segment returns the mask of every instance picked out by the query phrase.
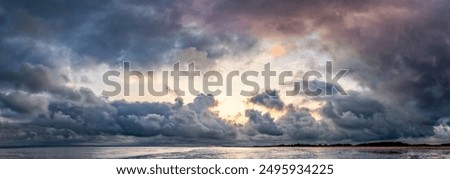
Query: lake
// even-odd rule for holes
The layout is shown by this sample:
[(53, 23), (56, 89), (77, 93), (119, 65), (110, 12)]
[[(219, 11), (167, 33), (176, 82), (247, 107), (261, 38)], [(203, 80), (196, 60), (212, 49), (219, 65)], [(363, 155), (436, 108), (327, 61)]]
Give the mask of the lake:
[(6, 159), (8, 158), (19, 159), (23, 158), (28, 159), (45, 159), (49, 158), (54, 159), (72, 159), (111, 158), (120, 159), (124, 158), (141, 159), (238, 159), (350, 159), (354, 158), (359, 159), (395, 159), (399, 158), (424, 159), (450, 159), (450, 147), (32, 147), (30, 148), (6, 148), (0, 149), (0, 158)]

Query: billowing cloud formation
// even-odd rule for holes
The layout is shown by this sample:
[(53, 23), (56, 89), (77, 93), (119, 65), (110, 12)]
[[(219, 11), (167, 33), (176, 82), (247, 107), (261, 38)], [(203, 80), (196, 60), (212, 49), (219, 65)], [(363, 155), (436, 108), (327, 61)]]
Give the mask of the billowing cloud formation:
[(40, 52), (37, 46), (41, 43), (52, 43), (68, 47), (78, 57), (71, 60), (72, 65), (84, 65), (94, 63), (106, 63), (116, 65), (125, 60), (129, 60), (142, 65), (158, 65), (169, 60), (179, 51), (185, 48), (194, 48), (200, 51), (205, 51), (211, 59), (227, 54), (237, 54), (253, 47), (258, 40), (243, 33), (238, 34), (207, 32), (202, 33), (199, 27), (183, 23), (183, 14), (189, 12), (189, 4), (184, 2), (171, 3), (164, 1), (134, 1), (125, 3), (118, 1), (93, 2), (89, 1), (69, 2), (61, 2), (48, 0), (36, 5), (34, 1), (10, 2), (1, 3), (2, 31), (2, 40), (1, 47), (4, 51), (3, 58), (15, 59), (19, 61), (32, 61), (44, 64), (52, 64), (45, 55)]
[[(213, 2), (199, 1), (190, 2), (176, 1), (105, 1), (101, 2), (87, 1), (64, 2), (48, 0), (37, 3), (33, 1), (1, 1), (0, 7), (0, 145), (71, 144), (79, 143), (148, 144), (245, 144), (249, 141), (262, 143), (321, 143), (360, 142), (384, 140), (424, 140), (432, 138), (440, 142), (448, 142), (448, 129), (450, 114), (450, 41), (450, 3), (444, 0), (426, 1), (319, 1), (217, 1)], [(213, 110), (219, 103), (215, 97), (201, 94), (186, 105), (182, 98), (176, 98), (174, 102), (134, 102), (122, 100), (112, 100), (99, 96), (91, 88), (79, 85), (72, 75), (102, 64), (114, 69), (124, 61), (131, 61), (138, 67), (157, 67), (179, 61), (197, 61), (198, 69), (208, 70), (213, 62), (234, 60), (238, 57), (265, 51), (263, 47), (272, 41), (300, 41), (305, 37), (312, 37), (324, 53), (331, 54), (335, 67), (349, 69), (348, 77), (356, 84), (358, 90), (348, 91), (348, 95), (341, 95), (333, 91), (333, 95), (313, 97), (293, 96), (288, 103), (277, 89), (259, 93), (246, 101), (267, 108), (269, 112), (248, 108), (243, 115), (246, 120), (241, 125), (223, 117)], [(333, 87), (320, 81), (312, 81), (311, 87)], [(295, 45), (289, 45), (278, 58), (288, 56)], [(274, 110), (281, 113), (277, 118), (270, 114)], [(312, 110), (311, 103), (317, 103), (318, 107)]]
[(288, 112), (277, 121), (279, 124), (285, 130), (288, 137), (294, 140), (301, 141), (326, 141), (328, 140), (333, 141), (332, 137), (336, 137), (333, 131), (328, 125), (325, 121), (318, 121), (312, 117), (310, 111), (304, 108), (298, 109), (290, 105), (288, 108)]
[[(448, 12), (450, 5), (447, 1), (436, 0), (431, 3), (419, 1), (398, 1), (394, 3), (390, 2), (354, 1), (350, 3), (343, 1), (323, 1), (319, 2), (305, 1), (301, 2), (291, 1), (280, 3), (273, 1), (244, 2), (228, 1), (217, 6), (217, 10), (225, 14), (230, 13), (236, 16), (216, 16), (210, 19), (212, 23), (217, 22), (214, 18), (219, 18), (224, 21), (232, 21), (234, 26), (249, 30), (261, 36), (272, 36), (287, 37), (304, 36), (314, 32), (321, 33), (321, 37), (326, 45), (323, 49), (328, 49), (343, 45), (356, 52), (356, 56), (344, 56), (336, 54), (334, 57), (340, 67), (349, 69), (351, 77), (357, 80), (360, 85), (368, 88), (372, 91), (371, 96), (379, 101), (352, 101), (352, 95), (338, 99), (330, 99), (324, 107), (327, 116), (331, 118), (341, 127), (360, 129), (368, 128), (372, 134), (361, 135), (380, 139), (389, 138), (427, 136), (433, 134), (433, 126), (439, 124), (438, 120), (449, 116), (449, 71), (446, 67), (449, 61), (450, 16)], [(388, 126), (396, 126), (394, 131)]]
[(48, 102), (45, 98), (41, 97), (33, 96), (29, 94), (16, 92), (13, 92), (8, 94), (4, 94), (0, 93), (0, 101), (2, 105), (3, 103), (4, 108), (9, 109), (20, 114), (25, 114), (34, 115), (45, 114), (47, 111)]
[(265, 93), (259, 94), (256, 95), (250, 98), (250, 102), (260, 105), (262, 105), (268, 108), (280, 110), (285, 106), (284, 102), (280, 99), (279, 92), (274, 90), (266, 90)]
[(246, 125), (247, 128), (248, 126), (248, 131), (247, 131), (249, 135), (264, 134), (268, 135), (277, 136), (282, 135), (283, 133), (280, 129), (275, 123), (273, 118), (271, 118), (270, 114), (267, 113), (263, 115), (262, 116), (261, 112), (253, 110), (247, 110), (245, 115), (250, 119)]
[[(102, 99), (89, 100), (81, 102), (70, 100), (62, 100), (43, 101), (38, 98), (25, 98), (27, 103), (22, 104), (16, 99), (23, 96), (20, 94), (12, 93), (10, 94), (1, 96), (1, 101), (5, 104), (4, 109), (11, 109), (18, 113), (38, 113), (42, 112), (46, 115), (35, 117), (29, 122), (25, 124), (17, 123), (16, 117), (2, 124), (8, 128), (13, 127), (17, 128), (15, 134), (20, 133), (21, 137), (43, 143), (62, 142), (79, 142), (85, 140), (88, 136), (119, 135), (142, 137), (148, 137), (159, 136), (213, 140), (224, 140), (228, 138), (232, 138), (236, 135), (233, 126), (226, 123), (208, 110), (216, 102), (212, 96), (199, 95), (194, 102), (184, 105), (181, 98), (176, 99), (176, 103), (132, 103), (124, 101), (115, 101), (110, 103)], [(10, 134), (2, 133), (2, 142), (13, 144), (18, 138), (10, 138)], [(67, 134), (60, 136), (54, 136), (53, 131), (63, 131)], [(81, 92), (83, 99), (88, 98), (91, 92), (89, 91), (85, 93)]]

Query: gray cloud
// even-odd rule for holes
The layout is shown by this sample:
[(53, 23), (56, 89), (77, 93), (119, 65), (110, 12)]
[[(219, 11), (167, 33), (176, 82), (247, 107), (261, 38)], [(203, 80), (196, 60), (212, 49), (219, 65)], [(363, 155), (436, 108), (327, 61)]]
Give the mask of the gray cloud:
[(3, 108), (10, 109), (20, 114), (26, 114), (36, 116), (41, 114), (45, 115), (48, 111), (47, 107), (48, 107), (49, 103), (47, 99), (45, 97), (33, 96), (29, 94), (25, 93), (17, 92), (11, 92), (13, 93), (6, 94), (0, 93), (0, 107)]
[[(196, 2), (138, 1), (81, 1), (65, 2), (48, 0), (37, 3), (33, 1), (0, 1), (0, 133), (1, 145), (24, 144), (63, 144), (101, 141), (108, 142), (116, 138), (119, 142), (176, 143), (235, 143), (241, 137), (263, 143), (268, 141), (309, 142), (355, 142), (406, 139), (417, 139), (435, 136), (436, 126), (440, 137), (445, 140), (445, 126), (449, 126), (450, 86), (449, 76), (450, 50), (449, 2), (438, 0), (430, 2), (416, 1), (377, 2), (369, 1), (300, 1), (221, 1), (208, 4)], [(316, 120), (308, 109), (285, 104), (275, 89), (252, 97), (249, 102), (272, 109), (288, 111), (278, 119), (258, 110), (247, 110), (245, 115), (249, 120), (243, 125), (230, 124), (208, 109), (218, 104), (213, 96), (198, 95), (192, 103), (185, 104), (181, 98), (176, 98), (174, 103), (111, 101), (97, 96), (87, 87), (73, 88), (66, 86), (71, 81), (66, 68), (81, 69), (104, 63), (113, 67), (124, 60), (131, 61), (141, 67), (165, 64), (180, 60), (197, 61), (202, 69), (207, 68), (221, 57), (239, 55), (252, 50), (259, 45), (259, 38), (273, 37), (278, 38), (302, 37), (318, 31), (324, 51), (332, 54), (336, 67), (350, 69), (348, 76), (367, 91), (351, 91), (348, 96), (333, 95), (309, 98), (323, 104), (319, 112), (324, 119)], [(350, 49), (352, 55), (331, 52), (338, 47)], [(329, 88), (328, 84), (314, 80), (310, 87)]]
[[(287, 38), (307, 36), (314, 32), (320, 31), (321, 43), (335, 61), (336, 68), (344, 68), (350, 70), (348, 75), (364, 88), (370, 89), (372, 93), (363, 94), (358, 97), (349, 97), (349, 99), (361, 100), (365, 94), (376, 100), (356, 101), (344, 100), (345, 98), (330, 98), (325, 108), (333, 108), (340, 115), (327, 113), (339, 125), (362, 130), (370, 128), (379, 128), (375, 130), (368, 130), (372, 133), (362, 135), (373, 136), (369, 139), (377, 139), (393, 138), (400, 136), (416, 137), (433, 135), (433, 127), (438, 125), (437, 120), (450, 116), (447, 109), (450, 103), (449, 90), (449, 71), (446, 67), (450, 61), (449, 44), (450, 31), (449, 10), (450, 4), (446, 1), (439, 0), (431, 2), (415, 1), (399, 1), (393, 2), (383, 1), (375, 3), (371, 1), (323, 1), (319, 2), (305, 1), (301, 2), (293, 1), (279, 2), (268, 0), (255, 2), (226, 1), (215, 6), (217, 16), (210, 16), (210, 23), (214, 26), (220, 26), (220, 22), (232, 22), (226, 25), (242, 30), (248, 30), (263, 37), (268, 35)], [(332, 51), (338, 47), (344, 47), (352, 52), (352, 56), (344, 55)], [(393, 129), (388, 126), (395, 126), (399, 129)], [(223, 14), (234, 14), (228, 16)], [(350, 138), (356, 135), (349, 135)]]
[[(106, 63), (112, 65), (120, 64), (125, 60), (134, 62), (140, 65), (153, 66), (174, 61), (175, 53), (184, 49), (193, 48), (207, 53), (207, 57), (213, 59), (226, 55), (232, 55), (249, 50), (256, 45), (258, 40), (246, 34), (235, 34), (204, 31), (198, 34), (200, 26), (185, 26), (182, 21), (183, 13), (190, 11), (188, 6), (183, 1), (178, 2), (154, 1), (149, 2), (143, 1), (132, 1), (128, 2), (112, 1), (97, 2), (85, 1), (66, 3), (48, 0), (37, 5), (32, 1), (10, 2), (4, 2), (0, 5), (5, 11), (2, 17), (6, 20), (0, 24), (3, 30), (2, 46), (4, 58), (13, 59), (46, 65), (49, 65), (44, 56), (38, 52), (34, 53), (19, 53), (26, 51), (35, 51), (36, 47), (33, 43), (42, 42), (56, 43), (68, 47), (78, 58), (71, 60), (72, 65), (84, 65), (93, 63)], [(10, 51), (5, 49), (15, 49)]]
[(274, 136), (278, 136), (283, 135), (283, 131), (279, 128), (274, 121), (274, 119), (268, 113), (262, 114), (261, 112), (254, 110), (246, 110), (245, 115), (249, 119), (247, 123), (245, 125), (246, 133), (251, 136), (254, 136), (258, 134), (262, 134)]
[(271, 109), (281, 110), (285, 106), (284, 102), (280, 99), (279, 92), (280, 91), (272, 90), (266, 90), (266, 91), (260, 94), (258, 94), (250, 98), (249, 101), (252, 103), (264, 106)]
[(284, 130), (286, 134), (290, 139), (295, 140), (306, 141), (310, 142), (325, 141), (329, 141), (329, 142), (333, 141), (332, 136), (333, 138), (333, 132), (324, 121), (318, 121), (312, 117), (310, 111), (304, 108), (298, 109), (290, 105), (287, 108), (288, 110), (286, 114), (281, 117), (276, 123)]
[[(62, 79), (58, 79), (54, 73), (49, 68), (42, 65), (33, 65), (29, 63), (24, 63), (19, 66), (18, 69), (13, 71), (7, 70), (0, 72), (0, 85), (4, 86), (7, 88), (11, 88), (28, 91), (35, 92), (45, 91), (46, 90), (54, 87), (58, 85), (58, 81), (62, 81)], [(8, 68), (8, 65), (3, 68)]]
[(433, 135), (433, 124), (427, 124), (423, 122), (424, 116), (421, 114), (415, 113), (397, 106), (392, 105), (388, 103), (384, 103), (362, 93), (350, 91), (349, 96), (335, 96), (325, 99), (326, 103), (322, 110), (322, 115), (329, 119), (340, 134), (340, 137), (351, 139), (357, 141), (383, 140), (413, 137), (424, 137)]
[[(22, 94), (13, 93), (8, 95), (0, 95), (1, 104), (5, 107), (21, 113), (43, 113), (46, 115), (35, 116), (30, 122), (21, 124), (11, 123), (13, 124), (5, 123), (1, 125), (6, 128), (17, 128), (17, 131), (6, 130), (1, 132), (0, 136), (10, 136), (1, 143), (4, 145), (14, 145), (14, 141), (20, 141), (25, 138), (30, 143), (57, 143), (84, 142), (92, 140), (100, 140), (102, 136), (109, 138), (116, 136), (151, 137), (162, 136), (167, 137), (178, 138), (177, 142), (183, 138), (194, 139), (200, 142), (204, 140), (208, 141), (213, 140), (221, 141), (234, 138), (236, 134), (235, 128), (230, 124), (223, 122), (225, 121), (207, 109), (216, 103), (212, 96), (200, 95), (191, 103), (184, 105), (179, 98), (175, 103), (144, 103), (120, 101), (108, 102), (102, 99), (98, 98), (94, 102), (83, 100), (84, 101), (65, 99), (52, 100), (49, 105), (47, 100), (43, 102), (31, 96), (25, 96)], [(80, 92), (82, 99), (89, 98), (90, 92)], [(25, 98), (25, 100), (17, 100), (18, 95)], [(87, 89), (81, 89), (78, 91), (87, 91)], [(52, 137), (55, 132), (59, 134)], [(11, 120), (19, 120), (15, 118)]]

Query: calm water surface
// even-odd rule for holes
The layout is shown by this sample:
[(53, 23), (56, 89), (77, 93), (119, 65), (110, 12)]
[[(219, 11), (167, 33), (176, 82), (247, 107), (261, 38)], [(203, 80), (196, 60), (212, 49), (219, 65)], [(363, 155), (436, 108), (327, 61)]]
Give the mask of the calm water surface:
[(180, 159), (186, 159), (197, 158), (206, 159), (242, 159), (268, 159), (298, 159), (296, 158), (308, 159), (312, 158), (339, 159), (360, 158), (364, 159), (377, 158), (441, 158), (450, 159), (450, 147), (443, 148), (423, 147), (375, 147), (354, 147), (350, 148), (346, 147), (327, 147), (323, 148), (319, 147), (266, 147), (262, 148), (248, 147), (41, 147), (39, 148), (12, 148), (0, 149), (0, 158), (60, 158), (74, 158), (78, 159), (89, 158), (134, 158), (155, 159), (159, 158)]

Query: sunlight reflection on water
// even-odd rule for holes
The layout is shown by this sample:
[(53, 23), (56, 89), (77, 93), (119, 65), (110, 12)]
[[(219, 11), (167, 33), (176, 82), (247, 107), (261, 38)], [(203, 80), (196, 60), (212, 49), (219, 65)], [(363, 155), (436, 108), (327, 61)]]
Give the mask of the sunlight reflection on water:
[(416, 148), (394, 147), (357, 147), (353, 148), (343, 147), (261, 147), (168, 147), (42, 147), (40, 148), (14, 148), (0, 149), (0, 158), (153, 158), (188, 159), (192, 158), (207, 159), (222, 159), (220, 158), (230, 159), (295, 159), (299, 158), (304, 159), (318, 159), (361, 158), (366, 159), (377, 158), (450, 158), (450, 148)]

